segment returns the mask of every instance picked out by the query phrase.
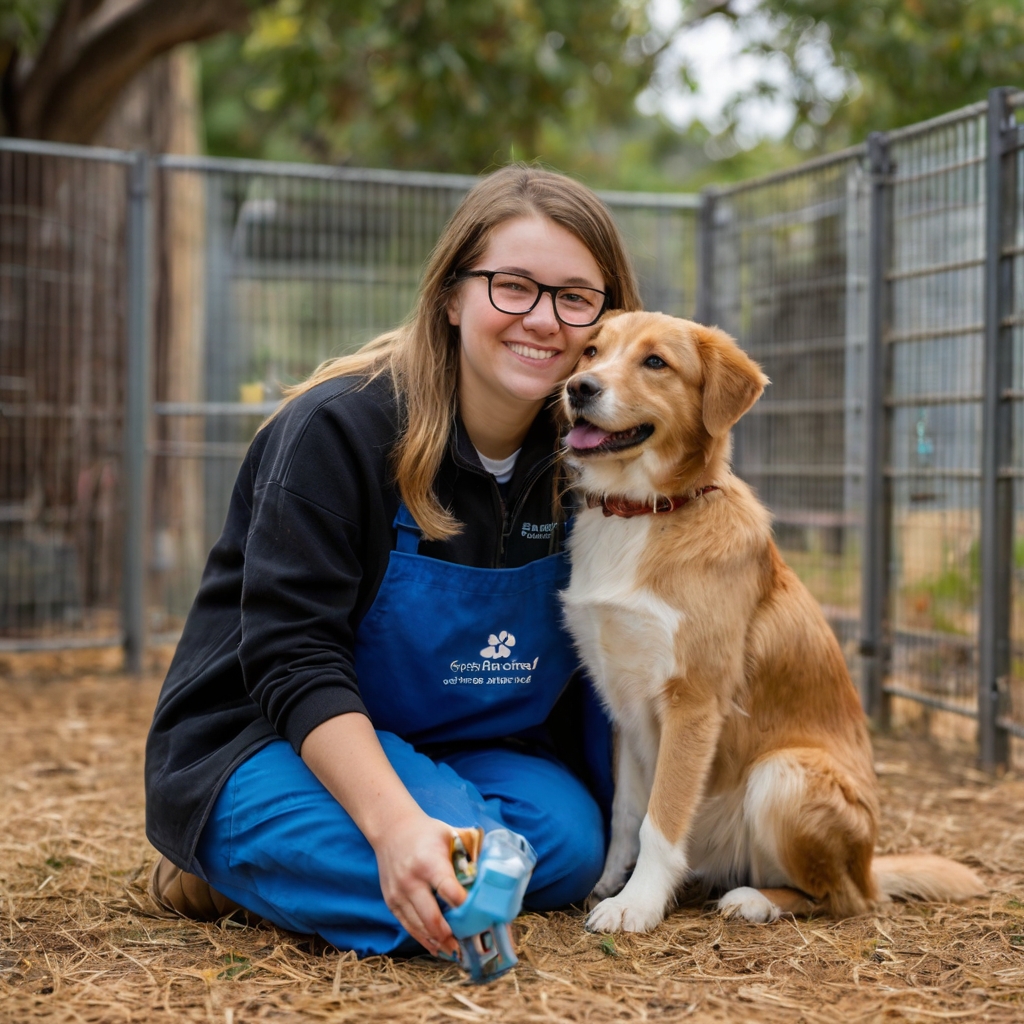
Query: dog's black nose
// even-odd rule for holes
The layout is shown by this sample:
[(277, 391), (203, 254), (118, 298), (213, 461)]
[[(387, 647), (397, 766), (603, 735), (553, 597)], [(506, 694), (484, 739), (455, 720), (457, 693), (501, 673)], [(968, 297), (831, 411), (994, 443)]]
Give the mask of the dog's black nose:
[(588, 376), (573, 377), (566, 385), (566, 389), (570, 404), (575, 408), (584, 408), (589, 401), (601, 394), (602, 390), (601, 384), (596, 378)]

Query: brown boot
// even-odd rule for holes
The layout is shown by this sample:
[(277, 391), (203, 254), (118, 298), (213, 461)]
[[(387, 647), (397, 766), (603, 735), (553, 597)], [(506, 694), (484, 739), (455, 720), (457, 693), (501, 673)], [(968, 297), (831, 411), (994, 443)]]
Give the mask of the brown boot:
[(242, 910), (248, 923), (252, 924), (259, 920), (259, 916), (249, 912), (211, 887), (208, 883), (178, 867), (162, 855), (153, 868), (148, 887), (149, 895), (158, 906), (168, 911), (196, 921), (213, 921)]

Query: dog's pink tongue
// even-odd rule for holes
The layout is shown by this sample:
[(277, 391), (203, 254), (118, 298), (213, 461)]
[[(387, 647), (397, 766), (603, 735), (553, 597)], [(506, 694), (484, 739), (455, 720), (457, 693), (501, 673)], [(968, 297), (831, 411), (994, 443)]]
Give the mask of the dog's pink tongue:
[(598, 446), (610, 436), (608, 432), (590, 424), (581, 424), (572, 428), (566, 438), (567, 445), (573, 449), (582, 450), (594, 448)]

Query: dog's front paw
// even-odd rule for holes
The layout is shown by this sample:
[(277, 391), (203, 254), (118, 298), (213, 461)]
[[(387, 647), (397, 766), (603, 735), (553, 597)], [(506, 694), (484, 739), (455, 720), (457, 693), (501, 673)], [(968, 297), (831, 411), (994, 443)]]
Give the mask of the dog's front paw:
[(664, 908), (639, 905), (620, 895), (603, 900), (588, 916), (585, 927), (589, 932), (648, 932), (658, 925), (664, 918)]
[(599, 879), (594, 888), (590, 897), (595, 903), (617, 894), (621, 892), (627, 881), (634, 865), (631, 864), (628, 869), (621, 871), (605, 871)]
[(718, 902), (718, 909), (723, 917), (741, 919), (751, 923), (768, 923), (776, 921), (781, 913), (780, 908), (766, 896), (755, 888), (744, 886), (728, 891)]
[(584, 907), (588, 914), (592, 911), (603, 901), (621, 892), (628, 880), (628, 872), (620, 876), (602, 876), (586, 899)]

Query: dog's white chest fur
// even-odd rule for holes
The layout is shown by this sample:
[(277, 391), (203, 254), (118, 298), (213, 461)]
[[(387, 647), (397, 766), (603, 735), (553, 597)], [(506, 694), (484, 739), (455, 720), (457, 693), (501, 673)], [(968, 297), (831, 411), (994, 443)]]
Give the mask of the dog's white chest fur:
[(573, 636), (589, 674), (618, 721), (631, 717), (631, 708), (639, 704), (651, 709), (656, 705), (663, 683), (678, 671), (675, 638), (685, 614), (667, 604), (638, 582), (638, 570), (644, 564), (650, 531), (658, 526), (653, 515), (631, 518), (605, 517), (600, 509), (590, 509), (578, 515), (569, 544), (572, 561), (571, 583), (562, 596), (566, 625)]

